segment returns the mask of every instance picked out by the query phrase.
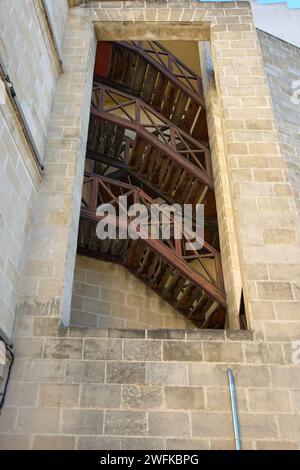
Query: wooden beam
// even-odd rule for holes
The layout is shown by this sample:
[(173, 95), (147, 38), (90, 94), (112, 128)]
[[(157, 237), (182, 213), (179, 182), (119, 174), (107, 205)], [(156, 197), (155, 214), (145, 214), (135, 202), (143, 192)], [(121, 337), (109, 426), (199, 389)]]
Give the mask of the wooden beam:
[(68, 0), (68, 3), (70, 8), (80, 6), (83, 2), (83, 0)]
[[(152, 239), (147, 237), (147, 232), (141, 227), (140, 232), (144, 245), (151, 249), (158, 256), (164, 260), (169, 265), (170, 265), (184, 277), (190, 281), (194, 286), (200, 288), (205, 291), (208, 297), (226, 307), (226, 301), (225, 297), (220, 256), (218, 252), (205, 241), (203, 247), (212, 255), (214, 255), (215, 266), (218, 284), (210, 281), (188, 264), (183, 253), (179, 253), (165, 244), (160, 241), (162, 240)], [(145, 196), (151, 204), (151, 199), (143, 191), (138, 188), (126, 183), (121, 183), (106, 177), (90, 174), (86, 174), (92, 182), (92, 200), (89, 207), (81, 208), (81, 219), (86, 219), (95, 222), (101, 220), (96, 214), (96, 206), (93, 202), (93, 194), (98, 194), (100, 181), (103, 186), (107, 183), (126, 191), (131, 190), (135, 191), (138, 197), (137, 201), (144, 201)], [(125, 223), (122, 219), (118, 217), (114, 222), (119, 227), (127, 227), (127, 219)], [(113, 199), (118, 197), (109, 190)], [(120, 194), (125, 194), (122, 190)]]
[[(189, 40), (208, 41), (210, 38), (210, 23), (205, 21), (201, 22), (163, 22), (139, 21), (135, 22), (125, 21), (114, 21), (108, 22), (93, 20), (98, 40), (111, 41), (118, 41), (127, 40), (131, 41), (150, 40)], [(97, 10), (95, 10), (95, 15), (97, 15)]]
[[(161, 65), (158, 61), (154, 60), (150, 54), (146, 52), (140, 47), (132, 43), (124, 41), (121, 41), (116, 43), (121, 47), (126, 48), (133, 51), (141, 56), (150, 63), (165, 76), (174, 83), (181, 89), (183, 90), (197, 102), (203, 108), (205, 108), (205, 104), (203, 95), (202, 90), (200, 95), (200, 89), (198, 93), (179, 79), (165, 67)], [(177, 58), (172, 54), (175, 60)], [(200, 76), (198, 80), (201, 80)]]
[(131, 130), (139, 135), (151, 145), (173, 160), (190, 174), (213, 190), (214, 189), (213, 180), (205, 172), (198, 168), (159, 140), (155, 137), (142, 126), (138, 125), (138, 123), (132, 121), (128, 121), (115, 115), (104, 112), (99, 111), (95, 108), (91, 108), (91, 114), (100, 119), (109, 121), (121, 127), (124, 127)]

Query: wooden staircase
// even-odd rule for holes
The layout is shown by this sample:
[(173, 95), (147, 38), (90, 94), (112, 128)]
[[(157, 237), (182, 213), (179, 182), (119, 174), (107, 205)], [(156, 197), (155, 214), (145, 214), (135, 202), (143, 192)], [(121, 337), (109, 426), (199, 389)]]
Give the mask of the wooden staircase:
[(93, 90), (87, 157), (94, 160), (102, 161), (108, 156), (112, 165), (114, 160), (124, 163), (128, 169), (138, 177), (148, 182), (166, 197), (170, 198), (174, 201), (184, 203), (204, 202), (207, 192), (213, 189), (213, 181), (210, 163), (210, 153), (208, 148), (164, 118), (139, 99), (104, 85), (96, 83)]
[[(108, 203), (116, 205), (117, 220), (115, 225), (124, 229), (124, 222), (118, 213), (117, 198), (121, 196), (127, 196), (128, 206), (134, 203), (143, 204), (150, 211), (151, 205), (155, 203), (144, 191), (134, 186), (94, 174), (85, 174), (78, 244), (78, 252), (83, 255), (91, 256), (124, 265), (137, 277), (186, 317), (199, 327), (206, 328), (222, 328), (224, 324), (226, 303), (224, 293), (220, 254), (205, 241), (202, 248), (198, 250), (187, 248), (186, 242), (192, 239), (191, 234), (184, 228), (182, 240), (175, 239), (174, 216), (168, 216), (172, 228), (170, 240), (163, 240), (161, 224), (159, 230), (159, 239), (150, 237), (150, 218), (146, 220), (140, 230), (140, 236), (137, 240), (133, 240), (128, 237), (124, 239), (119, 238), (100, 240), (96, 233), (97, 223), (103, 218), (96, 215), (98, 206)], [(130, 224), (131, 220), (129, 216), (126, 221)]]
[[(163, 116), (195, 138), (208, 143), (207, 123), (205, 117), (205, 104), (203, 94), (201, 78), (192, 70), (172, 54), (157, 41), (128, 41), (109, 43), (98, 42), (96, 65), (96, 79), (101, 82), (110, 84), (115, 88), (140, 98)], [(101, 63), (103, 48), (109, 57), (108, 66), (104, 74), (100, 68), (97, 74), (97, 62)]]
[[(156, 42), (129, 42), (103, 43), (98, 44), (86, 160), (93, 163), (93, 173), (85, 176), (79, 234), (78, 253), (122, 264), (181, 313), (202, 328), (224, 328), (226, 305), (218, 240), (218, 231), (214, 190), (201, 79), (161, 45)], [(101, 240), (96, 236), (96, 226), (100, 219), (96, 215), (97, 206), (104, 202), (114, 202), (120, 194), (126, 194), (148, 206), (156, 202), (204, 204), (205, 210), (204, 246), (198, 253), (188, 253), (184, 246), (184, 237), (179, 241), (173, 238), (169, 241), (140, 237), (136, 240), (127, 239)]]

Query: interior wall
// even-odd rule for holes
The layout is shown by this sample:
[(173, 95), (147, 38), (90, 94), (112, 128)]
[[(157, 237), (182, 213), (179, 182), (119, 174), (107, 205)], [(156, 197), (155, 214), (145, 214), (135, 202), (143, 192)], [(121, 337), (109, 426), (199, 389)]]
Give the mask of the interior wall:
[(196, 327), (193, 323), (186, 319), (139, 280), (137, 279), (123, 266), (77, 255), (73, 288), (71, 319), (71, 325), (92, 328), (165, 328), (192, 329)]
[(171, 40), (169, 41), (160, 41), (163, 46), (164, 46), (171, 52), (175, 55), (183, 62), (188, 66), (196, 73), (201, 76), (201, 70), (199, 58), (198, 43), (197, 41), (185, 41)]

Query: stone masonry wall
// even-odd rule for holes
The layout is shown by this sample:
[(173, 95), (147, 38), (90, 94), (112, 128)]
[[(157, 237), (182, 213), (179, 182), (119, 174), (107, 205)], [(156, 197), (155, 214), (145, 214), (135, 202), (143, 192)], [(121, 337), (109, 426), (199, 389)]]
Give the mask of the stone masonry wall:
[(69, 9), (67, 0), (45, 0), (45, 2), (55, 37), (60, 55), (63, 51), (63, 45), (65, 29), (67, 23), (68, 15), (68, 11)]
[[(237, 238), (237, 253), (241, 272), (242, 284), (249, 327), (260, 333), (265, 339), (297, 339), (297, 328), (299, 324), (299, 281), (296, 275), (300, 261), (300, 227), (295, 201), (282, 152), (271, 97), (256, 30), (254, 26), (249, 3), (245, 2), (213, 4), (183, 1), (177, 2), (154, 2), (138, 2), (133, 5), (129, 3), (92, 1), (74, 9), (78, 18), (89, 18), (101, 35), (101, 23), (109, 32), (109, 22), (115, 25), (127, 21), (136, 26), (138, 33), (143, 35), (143, 27), (149, 20), (165, 27), (161, 22), (188, 21), (209, 24), (212, 61), (222, 124), (226, 164), (224, 169), (228, 174), (231, 195), (225, 189), (218, 199), (219, 207), (232, 201), (234, 216), (231, 222)], [(225, 236), (231, 237), (228, 229)]]
[[(262, 31), (258, 31), (258, 35), (260, 42), (264, 61), (270, 86), (275, 113), (278, 125), (279, 134), (281, 141), (282, 149), (287, 165), (289, 178), (293, 189), (298, 210), (300, 213), (300, 80), (300, 49)], [(298, 103), (291, 100), (294, 93)], [(296, 83), (293, 88), (294, 81)]]
[(39, 189), (27, 246), (27, 255), (20, 295), (19, 311), (31, 315), (42, 314), (60, 317), (65, 324), (69, 323), (70, 315), (73, 279), (76, 255), (79, 218), (89, 116), (95, 52), (95, 40), (92, 25), (81, 20), (77, 15), (69, 15), (63, 50), (63, 73), (58, 79), (48, 134), (45, 156), (46, 175)]
[[(91, 2), (92, 8), (76, 8), (70, 12), (64, 48), (65, 72), (58, 83), (48, 142), (46, 163), (49, 173), (38, 197), (28, 253), (28, 262), (22, 282), (27, 297), (19, 305), (13, 340), (16, 351), (16, 360), (4, 410), (0, 418), (0, 445), (4, 448), (161, 448), (233, 448), (234, 442), (226, 373), (228, 366), (232, 366), (237, 385), (239, 413), (243, 448), (300, 449), (300, 390), (299, 357), (292, 341), (299, 339), (299, 232), (295, 203), (282, 154), (258, 40), (247, 2), (226, 3), (170, 2), (110, 2)], [(95, 43), (93, 26), (112, 21), (139, 21), (139, 31), (157, 19), (168, 21), (208, 21), (210, 25), (211, 49), (224, 145), (225, 170), (232, 189), (232, 195), (221, 193), (220, 204), (234, 204), (233, 228), (237, 237), (237, 254), (241, 271), (249, 323), (255, 332), (166, 330), (61, 329), (61, 314), (67, 315), (72, 289), (80, 199)]]
[(6, 104), (0, 105), (0, 248), (0, 327), (9, 337), (12, 333), (15, 311), (18, 299), (20, 281), (24, 260), (26, 239), (29, 233), (37, 188), (40, 178), (34, 164), (28, 147), (25, 142), (13, 109), (6, 95)]
[(87, 330), (81, 329), (59, 330), (57, 318), (37, 316), (20, 319), (15, 332), (16, 358), (5, 407), (0, 418), (0, 449), (51, 449), (234, 449), (234, 442), (227, 374), (227, 366), (232, 366), (236, 382), (242, 449), (300, 449), (300, 381), (299, 368), (291, 364), (292, 344), (276, 342), (264, 343), (246, 332), (178, 330)]
[(57, 75), (57, 71), (48, 48), (38, 14), (37, 3), (32, 0), (2, 0), (0, 4), (0, 27), (1, 31), (0, 50), (1, 57), (8, 71), (10, 78), (13, 83), (17, 96), (41, 158), (43, 158), (51, 110)]
[[(0, 263), (0, 275), (1, 279), (0, 288), (0, 328), (9, 336), (11, 335), (15, 311), (19, 296), (20, 280), (24, 265), (26, 246), (26, 241), (30, 231), (37, 189), (41, 179), (30, 150), (24, 138), (20, 124), (8, 96), (5, 96), (5, 103), (0, 103), (0, 190), (1, 194), (0, 203), (0, 242), (1, 246)], [(41, 157), (43, 157), (57, 75), (44, 35), (35, 3), (30, 0), (22, 1), (18, 0), (11, 2), (5, 0), (0, 3), (0, 24), (1, 30), (0, 51), (1, 57), (7, 69), (28, 124)], [(52, 4), (53, 15), (58, 14)]]
[(76, 261), (73, 290), (71, 317), (71, 325), (93, 328), (179, 328), (196, 328), (193, 323), (187, 320), (149, 288), (143, 284), (122, 266), (82, 256), (77, 255)]

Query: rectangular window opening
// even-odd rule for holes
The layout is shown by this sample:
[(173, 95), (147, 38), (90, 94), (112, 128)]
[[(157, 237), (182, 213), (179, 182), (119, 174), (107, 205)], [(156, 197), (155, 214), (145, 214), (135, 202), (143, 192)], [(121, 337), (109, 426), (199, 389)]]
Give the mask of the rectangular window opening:
[[(226, 301), (220, 251), (217, 212), (214, 192), (205, 104), (201, 77), (198, 41), (99, 41), (97, 47), (84, 180), (72, 303), (71, 322), (73, 326), (96, 328), (172, 329), (224, 329), (226, 321)], [(133, 205), (138, 203), (148, 213), (144, 216), (142, 228), (152, 236), (133, 238), (124, 234), (124, 223), (131, 224), (133, 217), (131, 212)], [(204, 204), (203, 245), (187, 249), (187, 241), (196, 227), (196, 204)], [(180, 238), (176, 235), (178, 220), (172, 212), (165, 214), (165, 206), (175, 205), (182, 214), (185, 203), (193, 205), (189, 227), (184, 226)], [(151, 206), (159, 206), (156, 226), (158, 231), (156, 239), (149, 228)], [(104, 239), (103, 231), (107, 230), (113, 216), (115, 232), (111, 229), (111, 238)], [(163, 238), (163, 220), (169, 224), (169, 237)], [(97, 208), (104, 204), (108, 205), (97, 217)]]

